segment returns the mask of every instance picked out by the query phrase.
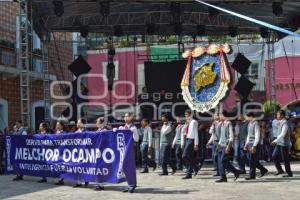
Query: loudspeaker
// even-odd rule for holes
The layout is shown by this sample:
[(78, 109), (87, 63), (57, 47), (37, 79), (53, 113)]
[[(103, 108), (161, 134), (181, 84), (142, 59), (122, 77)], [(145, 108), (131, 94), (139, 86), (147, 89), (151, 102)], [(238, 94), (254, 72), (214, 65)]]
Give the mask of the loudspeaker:
[(77, 77), (81, 75), (82, 74), (87, 74), (91, 69), (91, 67), (89, 65), (80, 54), (77, 59), (73, 61), (74, 62), (70, 65), (69, 65), (68, 69)]
[(247, 98), (249, 95), (251, 91), (255, 84), (250, 81), (250, 80), (243, 76), (241, 76), (234, 89), (241, 95), (243, 99), (247, 99)]
[(242, 75), (246, 73), (251, 64), (251, 61), (246, 58), (243, 54), (239, 53), (238, 53), (234, 61), (231, 66), (234, 69)]

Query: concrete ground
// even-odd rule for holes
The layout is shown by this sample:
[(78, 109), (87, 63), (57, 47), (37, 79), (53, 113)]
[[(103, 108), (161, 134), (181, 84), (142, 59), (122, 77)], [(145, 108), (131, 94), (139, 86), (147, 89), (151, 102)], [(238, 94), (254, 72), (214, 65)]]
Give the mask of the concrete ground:
[(104, 191), (94, 191), (95, 183), (86, 188), (74, 189), (71, 182), (67, 182), (65, 186), (54, 186), (55, 179), (51, 179), (46, 183), (36, 183), (40, 178), (24, 176), (25, 180), (21, 182), (15, 182), (11, 181), (14, 176), (0, 176), (0, 200), (12, 199), (17, 200), (51, 200), (55, 199), (60, 200), (95, 200), (129, 199), (136, 200), (148, 200), (153, 199), (157, 200), (170, 199), (174, 200), (178, 199), (182, 199), (186, 200), (191, 199), (224, 200), (229, 199), (246, 200), (250, 199), (263, 200), (275, 200), (279, 199), (300, 200), (300, 162), (295, 162), (291, 165), (294, 172), (294, 178), (285, 178), (274, 176), (275, 169), (272, 164), (266, 165), (270, 172), (265, 177), (250, 181), (245, 181), (243, 176), (234, 183), (232, 174), (228, 174), (228, 183), (215, 183), (216, 178), (212, 177), (213, 173), (210, 166), (205, 166), (201, 171), (199, 175), (189, 180), (181, 180), (184, 174), (181, 172), (165, 177), (158, 176), (159, 170), (145, 174), (138, 174), (138, 187), (135, 194), (124, 193), (120, 192), (126, 184), (114, 185), (107, 184)]

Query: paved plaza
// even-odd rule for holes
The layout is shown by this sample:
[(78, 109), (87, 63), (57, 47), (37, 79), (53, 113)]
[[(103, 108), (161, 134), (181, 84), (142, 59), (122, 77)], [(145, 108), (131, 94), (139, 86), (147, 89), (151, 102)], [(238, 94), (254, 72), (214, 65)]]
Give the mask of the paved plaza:
[(96, 184), (92, 184), (87, 188), (74, 189), (71, 182), (67, 182), (65, 186), (54, 186), (55, 179), (51, 179), (46, 183), (36, 183), (40, 178), (24, 176), (25, 180), (21, 182), (12, 182), (13, 176), (0, 176), (0, 200), (12, 199), (17, 200), (51, 200), (55, 199), (60, 200), (82, 200), (86, 199), (91, 200), (97, 199), (98, 200), (125, 199), (140, 200), (182, 199), (186, 200), (191, 199), (224, 200), (228, 199), (232, 200), (236, 199), (241, 200), (253, 199), (258, 200), (266, 200), (270, 199), (275, 200), (279, 199), (300, 200), (300, 162), (295, 162), (291, 165), (294, 172), (294, 178), (286, 178), (278, 177), (273, 175), (275, 169), (273, 165), (269, 164), (266, 166), (270, 171), (268, 175), (262, 178), (258, 178), (252, 181), (245, 181), (243, 176), (234, 183), (232, 174), (228, 174), (228, 183), (215, 183), (215, 179), (212, 175), (211, 166), (205, 166), (201, 171), (199, 175), (190, 180), (182, 180), (183, 173), (179, 172), (174, 175), (163, 177), (158, 176), (159, 170), (145, 174), (138, 174), (138, 187), (135, 194), (124, 193), (120, 192), (126, 184), (114, 185), (107, 184), (104, 191), (93, 191)]

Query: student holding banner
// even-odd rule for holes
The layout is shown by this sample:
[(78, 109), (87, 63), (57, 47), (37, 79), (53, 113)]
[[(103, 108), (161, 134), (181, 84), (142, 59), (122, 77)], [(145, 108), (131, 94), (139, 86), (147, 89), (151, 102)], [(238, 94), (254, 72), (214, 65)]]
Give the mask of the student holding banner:
[[(43, 122), (41, 124), (40, 122), (39, 128), (39, 132), (40, 130), (39, 134), (45, 134), (50, 133), (47, 131), (49, 131), (47, 123)], [(47, 178), (46, 177), (42, 177), (42, 179), (37, 182), (39, 183), (43, 183), (47, 182)]]
[[(96, 124), (97, 129), (96, 132), (104, 131), (108, 130), (107, 129), (105, 125), (105, 121), (103, 117), (99, 117), (98, 119), (97, 117)], [(95, 191), (100, 191), (104, 190), (104, 186), (100, 184), (98, 184), (95, 189)]]
[(103, 117), (99, 117), (98, 119), (97, 117), (96, 123), (97, 131), (96, 129), (97, 133), (99, 131), (103, 131), (107, 130), (107, 128), (105, 124), (105, 121)]
[[(23, 124), (22, 120), (17, 120), (15, 125), (13, 135), (27, 135), (27, 131), (26, 130), (24, 126), (23, 128)], [(18, 181), (23, 180), (23, 175), (19, 174), (17, 174), (15, 178), (14, 177), (13, 181)]]
[[(79, 120), (78, 118), (77, 125), (77, 131), (74, 132), (76, 133), (81, 133), (86, 131), (86, 120), (84, 118), (80, 118)], [(80, 187), (82, 187), (82, 184), (80, 180), (78, 180), (76, 185), (72, 186), (75, 188)], [(89, 182), (85, 182), (84, 185), (86, 187), (88, 186)]]
[[(133, 123), (133, 114), (131, 113), (125, 113), (124, 119), (125, 125), (123, 126), (121, 126), (117, 129), (122, 130), (127, 129), (131, 130), (131, 131), (133, 134), (133, 140), (136, 142), (140, 141), (139, 140), (139, 136), (138, 131), (136, 127)], [(127, 188), (122, 191), (125, 192), (133, 193), (136, 187), (136, 183), (135, 185), (128, 185), (128, 187)]]
[[(64, 132), (65, 130), (65, 126), (63, 122), (62, 121), (58, 121), (56, 124), (56, 129), (55, 134), (60, 134)], [(62, 178), (56, 183), (54, 184), (56, 185), (64, 185), (64, 179)]]

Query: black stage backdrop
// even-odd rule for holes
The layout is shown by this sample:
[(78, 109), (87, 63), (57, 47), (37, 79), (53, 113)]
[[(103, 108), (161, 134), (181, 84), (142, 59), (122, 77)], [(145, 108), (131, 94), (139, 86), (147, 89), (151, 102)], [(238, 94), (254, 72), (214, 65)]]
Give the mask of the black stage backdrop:
[(147, 89), (149, 93), (159, 92), (163, 89), (167, 92), (177, 93), (182, 91), (181, 90), (180, 86), (181, 82), (187, 62), (186, 60), (178, 60), (180, 61), (162, 62), (145, 62), (145, 82)]

